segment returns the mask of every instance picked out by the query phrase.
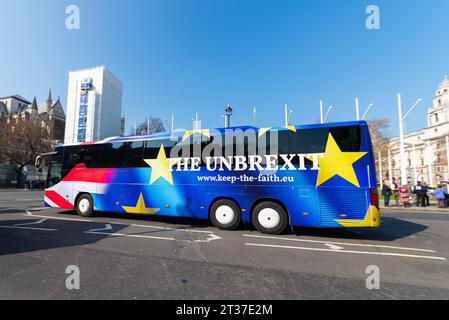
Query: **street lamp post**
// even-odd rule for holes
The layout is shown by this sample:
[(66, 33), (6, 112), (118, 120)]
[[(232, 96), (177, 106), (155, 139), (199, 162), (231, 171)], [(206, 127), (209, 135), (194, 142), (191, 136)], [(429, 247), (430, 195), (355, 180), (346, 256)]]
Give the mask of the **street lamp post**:
[(428, 172), (429, 186), (432, 187), (433, 185), (433, 176), (432, 165), (433, 161), (432, 160), (432, 156), (433, 156), (431, 148), (431, 144), (430, 140), (427, 140), (427, 148), (426, 148), (428, 164)]
[(389, 180), (391, 186), (393, 182), (392, 171), (392, 163), (391, 154), (391, 150), (389, 147), (388, 152), (388, 164)]
[(379, 182), (382, 187), (383, 180), (382, 169), (382, 159), (381, 150), (378, 151), (379, 163)]
[(412, 146), (413, 157), (413, 161), (414, 179), (414, 185), (417, 185), (417, 163), (416, 148), (414, 143)]
[(361, 119), (361, 120), (365, 120), (369, 112), (374, 105), (375, 104), (371, 103), (366, 110)]
[(404, 121), (415, 107), (418, 103), (422, 101), (422, 99), (418, 99), (415, 103), (407, 112), (403, 117), (402, 111), (402, 107), (401, 94), (399, 93), (398, 92), (397, 97), (398, 114), (399, 122), (400, 144), (400, 163), (401, 179), (401, 183), (402, 185), (407, 184), (407, 178), (406, 169), (404, 145), (404, 134), (403, 123)]
[(330, 113), (333, 108), (332, 106), (329, 106), (323, 121), (323, 123), (326, 123), (328, 117)]
[(324, 104), (323, 100), (320, 100), (320, 123), (323, 124), (324, 122), (324, 116), (323, 112)]
[(365, 120), (367, 115), (370, 110), (374, 105), (373, 103), (369, 104), (369, 105), (366, 110), (362, 117), (360, 117), (360, 109), (359, 98), (357, 97), (355, 98), (356, 110), (356, 120), (358, 121)]

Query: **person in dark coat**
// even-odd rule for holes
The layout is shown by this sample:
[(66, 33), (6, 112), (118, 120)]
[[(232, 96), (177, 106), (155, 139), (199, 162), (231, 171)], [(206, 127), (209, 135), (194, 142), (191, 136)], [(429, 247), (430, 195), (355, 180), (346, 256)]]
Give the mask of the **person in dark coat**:
[(392, 190), (386, 181), (383, 182), (382, 190), (382, 194), (384, 198), (384, 203), (385, 207), (387, 207), (389, 206), (390, 198), (392, 194)]
[(429, 185), (425, 182), (424, 181), (423, 185), (426, 191), (425, 198), (426, 205), (429, 206), (430, 204), (430, 199), (428, 193), (431, 191)]
[(427, 188), (420, 182), (422, 181), (418, 181), (416, 186), (415, 184), (413, 192), (416, 196), (416, 200), (417, 198), (416, 204), (417, 206), (426, 207), (426, 202)]

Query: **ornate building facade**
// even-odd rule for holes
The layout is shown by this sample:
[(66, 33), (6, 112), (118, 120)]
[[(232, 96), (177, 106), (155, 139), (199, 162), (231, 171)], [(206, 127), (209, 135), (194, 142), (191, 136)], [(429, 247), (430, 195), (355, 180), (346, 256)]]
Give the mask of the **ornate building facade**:
[[(432, 105), (428, 108), (426, 118), (427, 122), (427, 126), (420, 130), (404, 135), (405, 147), (405, 156), (407, 175), (409, 185), (415, 184), (418, 181), (426, 182), (430, 185), (434, 186), (441, 182), (449, 181), (449, 165), (448, 161), (449, 155), (449, 80), (446, 75), (434, 93)], [(400, 158), (399, 149), (400, 141), (399, 137), (390, 139), (387, 152), (384, 151), (381, 163), (381, 169), (380, 177), (385, 180), (392, 182), (393, 178), (400, 178)]]
[[(0, 125), (17, 123), (19, 120), (34, 121), (38, 122), (48, 133), (48, 142), (53, 146), (63, 141), (65, 128), (66, 116), (59, 98), (55, 101), (52, 100), (51, 89), (45, 102), (38, 103), (35, 96), (31, 102), (19, 95), (9, 96), (0, 98)], [(0, 163), (0, 186), (10, 186), (16, 184), (16, 175), (14, 171), (15, 166), (8, 162)], [(28, 165), (24, 170), (22, 179), (35, 179), (36, 172), (33, 165)], [(0, 138), (5, 139), (5, 136)]]
[(12, 121), (20, 117), (29, 119), (35, 121), (39, 121), (43, 127), (47, 129), (49, 134), (50, 139), (58, 143), (64, 141), (64, 135), (66, 116), (59, 98), (53, 102), (52, 97), (51, 90), (50, 88), (46, 101), (38, 104), (35, 96), (31, 102), (19, 95), (17, 95), (0, 98), (0, 116), (3, 120)]

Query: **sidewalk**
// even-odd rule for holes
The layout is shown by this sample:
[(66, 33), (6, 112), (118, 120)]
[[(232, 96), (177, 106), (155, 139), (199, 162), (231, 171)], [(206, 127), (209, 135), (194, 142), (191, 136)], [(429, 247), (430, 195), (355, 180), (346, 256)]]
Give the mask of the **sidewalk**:
[(405, 208), (404, 206), (400, 206), (398, 207), (394, 205), (390, 205), (389, 207), (385, 207), (382, 202), (381, 204), (380, 202), (380, 209), (394, 210), (401, 211), (420, 211), (433, 212), (444, 213), (449, 214), (449, 207), (445, 208), (438, 208), (436, 203), (431, 202), (429, 206), (425, 207), (418, 207), (414, 205)]

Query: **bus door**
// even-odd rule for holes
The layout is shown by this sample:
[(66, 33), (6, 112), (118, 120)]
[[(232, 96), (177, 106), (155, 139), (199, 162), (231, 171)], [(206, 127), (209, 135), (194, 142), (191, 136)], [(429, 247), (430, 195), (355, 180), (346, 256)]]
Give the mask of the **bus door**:
[(296, 209), (294, 213), (295, 214), (291, 214), (291, 221), (293, 225), (311, 226), (315, 226), (319, 225), (320, 219), (320, 212), (318, 202), (318, 191), (315, 187), (309, 186), (295, 188), (295, 197), (296, 205), (294, 206)]

